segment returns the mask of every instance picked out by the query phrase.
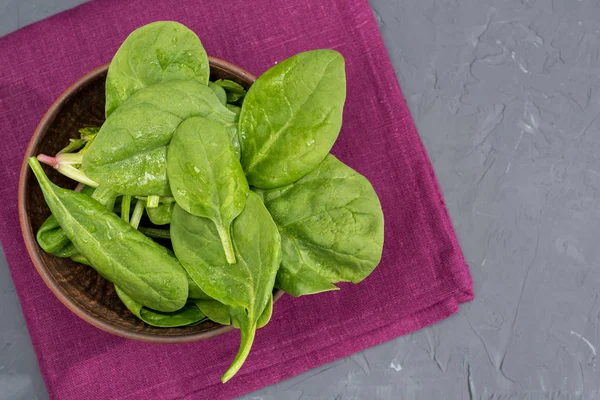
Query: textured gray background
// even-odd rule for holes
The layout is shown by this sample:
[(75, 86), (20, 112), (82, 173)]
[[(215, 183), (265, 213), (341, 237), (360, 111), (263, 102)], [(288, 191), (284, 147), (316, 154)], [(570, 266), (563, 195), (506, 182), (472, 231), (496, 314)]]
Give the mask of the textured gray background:
[[(476, 301), (463, 306), (459, 314), (438, 324), (324, 366), (244, 397), (258, 400), (383, 399), (600, 399), (600, 370), (596, 358), (600, 340), (599, 259), (600, 199), (600, 0), (370, 0), (412, 114), (432, 160), (475, 282)], [(5, 260), (0, 262), (0, 399), (47, 399)], [(0, 35), (82, 2), (78, 0), (0, 0)]]

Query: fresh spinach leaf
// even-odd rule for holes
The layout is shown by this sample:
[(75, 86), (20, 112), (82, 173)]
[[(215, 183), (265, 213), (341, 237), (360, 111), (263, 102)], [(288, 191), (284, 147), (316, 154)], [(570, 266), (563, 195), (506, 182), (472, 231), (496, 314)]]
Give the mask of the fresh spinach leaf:
[(232, 223), (232, 236), (237, 263), (229, 266), (222, 250), (221, 242), (215, 225), (209, 219), (195, 216), (176, 206), (173, 215), (171, 225), (171, 237), (175, 254), (191, 277), (208, 296), (230, 307), (231, 318), (241, 330), (241, 342), (239, 351), (229, 369), (222, 377), (222, 381), (227, 381), (237, 372), (247, 357), (254, 338), (258, 320), (271, 298), (275, 277), (281, 261), (281, 244), (278, 231), (269, 213), (258, 196), (252, 192), (249, 192), (244, 210)]
[(168, 148), (167, 159), (167, 171), (171, 190), (178, 206), (194, 215), (210, 219), (215, 225), (222, 243), (227, 262), (231, 264), (236, 262), (230, 231), (231, 223), (243, 210), (249, 188), (240, 164), (229, 141), (225, 128), (217, 123), (198, 116), (186, 120), (179, 125)]
[(257, 190), (277, 225), (281, 234), (283, 253), (282, 263), (277, 276), (276, 287), (296, 296), (338, 289), (332, 284), (341, 281), (359, 282), (371, 273), (380, 261), (383, 243), (384, 220), (378, 197), (367, 179), (330, 154), (316, 169), (298, 181), (285, 187), (268, 190)]
[(168, 312), (178, 310), (185, 304), (188, 294), (187, 278), (176, 258), (169, 254), (167, 250), (133, 228), (97, 201), (84, 194), (63, 189), (50, 182), (37, 159), (31, 156), (28, 162), (41, 187), (46, 202), (58, 222), (75, 247), (104, 278), (119, 285), (128, 295), (140, 303), (156, 310)]
[[(241, 328), (237, 325), (236, 321), (232, 321), (230, 311), (231, 308), (218, 301), (209, 297), (206, 297), (195, 300), (196, 304), (207, 317), (214, 322), (224, 325), (232, 325), (233, 322), (235, 328)], [(257, 329), (264, 327), (269, 321), (272, 315), (273, 307), (273, 298), (271, 294), (269, 301), (265, 307), (257, 321)]]
[(137, 91), (109, 116), (92, 144), (83, 156), (82, 169), (87, 176), (102, 185), (110, 187), (118, 193), (139, 196), (157, 195), (169, 197), (170, 193), (166, 170), (166, 149), (174, 132), (182, 121), (194, 116), (201, 116), (224, 125), (227, 129), (228, 134), (234, 135), (237, 116), (220, 103), (213, 91), (206, 86), (194, 81), (171, 81), (151, 86)]
[(229, 307), (218, 301), (213, 299), (200, 299), (194, 300), (198, 308), (212, 321), (222, 325), (231, 325), (230, 307)]
[(221, 87), (225, 90), (227, 103), (235, 103), (244, 98), (246, 94), (246, 91), (243, 86), (231, 80), (225, 79), (220, 79), (216, 81), (215, 80), (215, 84)]
[(51, 214), (44, 222), (37, 232), (36, 237), (38, 245), (46, 252), (54, 255), (58, 252), (62, 250), (71, 243), (69, 239), (64, 232), (53, 214)]
[(78, 130), (79, 133), (81, 138), (89, 140), (90, 138), (94, 136), (100, 131), (100, 127), (83, 127)]
[(115, 290), (118, 296), (127, 308), (138, 318), (149, 325), (159, 327), (175, 327), (186, 326), (200, 322), (207, 318), (193, 302), (189, 302), (180, 309), (172, 312), (162, 312), (150, 309), (135, 301), (115, 284)]
[[(52, 213), (44, 222), (38, 230), (36, 234), (36, 239), (40, 247), (46, 252), (62, 258), (67, 258), (76, 253), (69, 239)], [(83, 185), (81, 192), (89, 196), (93, 195), (95, 188)]]
[(205, 293), (200, 288), (190, 276), (189, 276), (186, 271), (187, 280), (188, 278), (189, 295), (189, 299), (210, 299), (210, 297)]
[(229, 110), (233, 112), (237, 115), (239, 115), (241, 112), (241, 108), (238, 106), (230, 104), (227, 104), (226, 106)]
[(296, 181), (311, 171), (326, 157), (337, 138), (342, 122), (342, 114), (346, 91), (344, 60), (340, 53), (332, 50), (314, 50), (292, 56), (271, 68), (258, 78), (250, 88), (242, 106), (239, 122), (239, 135), (241, 147), (241, 162), (250, 185), (260, 188), (267, 189), (283, 186)]
[(209, 82), (208, 85), (215, 93), (215, 94), (219, 100), (223, 105), (227, 105), (227, 94), (223, 88), (223, 87), (213, 82)]
[(173, 202), (166, 203), (161, 203), (158, 207), (154, 208), (150, 208), (146, 207), (146, 212), (151, 222), (155, 225), (165, 225), (170, 223), (173, 210), (175, 203)]
[(173, 80), (191, 80), (207, 86), (210, 71), (208, 57), (197, 35), (182, 24), (171, 21), (160, 21), (145, 25), (133, 31), (123, 43), (111, 61), (106, 80), (106, 117), (108, 117), (131, 95), (142, 88)]

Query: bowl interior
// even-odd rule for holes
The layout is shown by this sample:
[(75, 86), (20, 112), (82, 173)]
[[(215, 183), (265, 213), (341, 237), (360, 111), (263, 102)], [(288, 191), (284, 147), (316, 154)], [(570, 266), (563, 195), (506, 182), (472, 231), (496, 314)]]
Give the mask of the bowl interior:
[[(39, 248), (34, 235), (50, 213), (37, 182), (24, 162), (21, 178), (19, 198), (19, 208), (24, 239), (35, 266), (47, 285), (66, 306), (86, 321), (108, 332), (133, 339), (154, 342), (181, 342), (205, 339), (230, 331), (231, 327), (222, 326), (211, 321), (207, 321), (193, 327), (159, 328), (150, 326), (137, 319), (122, 303), (115, 293), (113, 284), (100, 277), (98, 273), (90, 267), (48, 254)], [(104, 121), (105, 81), (108, 65), (104, 65), (89, 73), (74, 84), (56, 101), (42, 120), (31, 141), (25, 157), (41, 154), (54, 155), (69, 142), (69, 138), (78, 138), (78, 129), (88, 126), (100, 126)], [(211, 58), (211, 79), (231, 79), (248, 88), (256, 78), (249, 73), (221, 60)], [(74, 189), (75, 183), (46, 165), (44, 170), (52, 181), (62, 187)], [(278, 291), (276, 299), (283, 293)]]

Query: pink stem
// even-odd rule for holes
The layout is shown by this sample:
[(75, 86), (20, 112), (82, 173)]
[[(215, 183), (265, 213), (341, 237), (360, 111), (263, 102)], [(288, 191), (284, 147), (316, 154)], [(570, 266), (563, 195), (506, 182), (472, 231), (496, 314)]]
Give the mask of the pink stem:
[(56, 159), (57, 158), (53, 157), (43, 154), (39, 154), (37, 157), (37, 158), (40, 162), (55, 168), (57, 167), (59, 163)]

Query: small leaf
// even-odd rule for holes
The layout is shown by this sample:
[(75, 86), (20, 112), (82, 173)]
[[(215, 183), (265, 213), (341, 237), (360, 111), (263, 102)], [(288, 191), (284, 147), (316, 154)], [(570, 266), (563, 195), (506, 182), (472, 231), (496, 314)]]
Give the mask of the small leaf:
[(195, 117), (182, 122), (173, 136), (167, 152), (167, 170), (171, 191), (178, 205), (186, 211), (196, 216), (209, 218), (216, 226), (227, 260), (231, 264), (236, 262), (230, 232), (231, 222), (243, 211), (248, 189), (248, 185), (242, 169), (230, 143), (225, 129), (222, 125), (200, 117)]
[(223, 88), (226, 93), (226, 103), (235, 103), (244, 98), (247, 92), (242, 85), (238, 84), (238, 83), (231, 80), (225, 79), (220, 79), (216, 81), (215, 80), (215, 84)]
[(153, 310), (143, 306), (135, 301), (117, 286), (115, 284), (115, 290), (118, 296), (128, 309), (138, 318), (149, 325), (159, 327), (176, 327), (193, 325), (207, 318), (193, 302), (189, 302), (180, 309), (172, 312), (162, 312)]
[(223, 88), (222, 86), (218, 85), (213, 82), (209, 82), (208, 85), (215, 93), (215, 94), (219, 100), (223, 105), (227, 105), (227, 94)]

